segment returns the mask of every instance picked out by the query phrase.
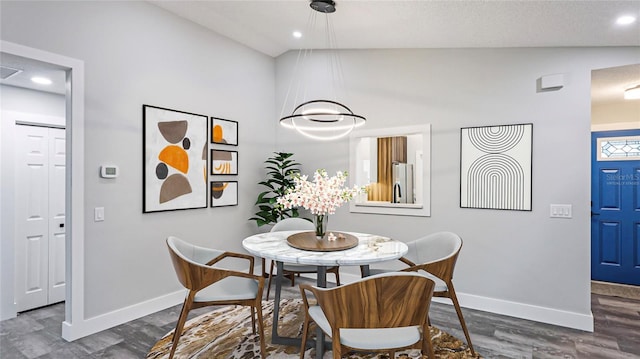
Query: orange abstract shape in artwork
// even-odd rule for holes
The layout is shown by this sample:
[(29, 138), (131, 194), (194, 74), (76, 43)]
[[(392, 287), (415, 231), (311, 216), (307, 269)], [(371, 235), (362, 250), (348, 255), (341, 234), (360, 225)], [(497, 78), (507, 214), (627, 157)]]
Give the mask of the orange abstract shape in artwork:
[(219, 199), (222, 195), (225, 189), (228, 187), (229, 183), (225, 182), (213, 182), (212, 185), (211, 189), (212, 197), (216, 199)]
[(214, 173), (217, 174), (230, 174), (231, 172), (231, 164), (227, 162), (220, 162), (219, 164), (214, 167)]
[(202, 156), (202, 160), (204, 161), (203, 168), (204, 183), (206, 184), (207, 182), (207, 153), (208, 145), (205, 143), (204, 147), (203, 145)]
[(219, 125), (215, 125), (213, 128), (213, 141), (217, 143), (219, 143), (223, 142), (223, 130), (221, 126)]
[(162, 136), (169, 142), (175, 144), (182, 140), (185, 136), (187, 131), (188, 125), (187, 121), (181, 120), (183, 121), (174, 121), (158, 122), (158, 128)]
[(170, 176), (162, 183), (159, 196), (159, 203), (164, 203), (168, 201), (172, 200), (178, 197), (192, 192), (192, 189), (187, 178), (180, 174), (174, 174)]
[(227, 151), (220, 151), (212, 150), (212, 158), (213, 174), (230, 174), (232, 170), (232, 165), (230, 161), (233, 161), (233, 157), (231, 152)]
[(171, 145), (165, 147), (160, 153), (158, 157), (159, 160), (174, 168), (183, 173), (187, 173), (189, 168), (189, 160), (187, 152), (180, 147), (175, 145)]

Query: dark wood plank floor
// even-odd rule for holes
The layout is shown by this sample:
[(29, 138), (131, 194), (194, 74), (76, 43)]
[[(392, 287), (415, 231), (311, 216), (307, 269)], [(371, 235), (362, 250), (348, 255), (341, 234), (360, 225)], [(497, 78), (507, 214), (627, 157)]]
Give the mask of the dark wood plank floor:
[[(463, 308), (463, 312), (476, 350), (486, 358), (605, 358), (609, 359), (628, 358), (640, 358), (640, 301), (604, 295), (592, 294), (592, 311), (595, 318), (595, 332), (591, 333)], [(61, 339), (61, 323), (64, 317), (64, 304), (58, 304), (23, 313), (16, 318), (0, 322), (0, 359), (48, 358), (64, 359), (87, 358), (143, 358), (158, 339), (174, 328), (179, 312), (180, 305), (69, 343)], [(464, 338), (452, 307), (448, 305), (433, 303), (431, 313), (432, 324), (460, 338)], [(300, 296), (297, 288), (286, 286), (282, 297)], [(212, 309), (203, 308), (193, 312), (190, 316), (196, 316)]]

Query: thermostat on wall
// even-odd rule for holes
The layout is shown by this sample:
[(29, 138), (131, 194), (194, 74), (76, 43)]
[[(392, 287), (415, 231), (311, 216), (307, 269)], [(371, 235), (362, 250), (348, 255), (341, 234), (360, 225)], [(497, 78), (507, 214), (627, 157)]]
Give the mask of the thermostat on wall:
[(118, 166), (112, 165), (104, 165), (102, 166), (101, 167), (100, 176), (103, 178), (116, 178), (118, 175), (119, 171)]

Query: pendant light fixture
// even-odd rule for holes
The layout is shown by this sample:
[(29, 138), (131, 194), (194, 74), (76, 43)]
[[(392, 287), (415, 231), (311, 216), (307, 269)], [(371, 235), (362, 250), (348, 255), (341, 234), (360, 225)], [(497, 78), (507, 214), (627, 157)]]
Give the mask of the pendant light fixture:
[[(346, 136), (357, 127), (364, 125), (366, 118), (353, 112), (350, 108), (338, 101), (336, 93), (343, 77), (341, 63), (335, 42), (335, 34), (330, 19), (330, 14), (336, 11), (336, 3), (331, 0), (318, 0), (310, 2), (311, 12), (309, 19), (308, 28), (315, 24), (318, 15), (324, 16), (327, 47), (327, 71), (331, 82), (331, 93), (323, 99), (316, 99), (310, 100), (306, 99), (307, 90), (314, 81), (310, 81), (307, 76), (311, 70), (305, 68), (313, 50), (299, 50), (293, 76), (285, 97), (279, 122), (283, 127), (293, 129), (310, 138), (318, 140), (333, 140)], [(284, 115), (287, 106), (293, 106), (293, 111), (288, 115)], [(301, 103), (297, 105), (289, 105), (292, 88), (295, 88), (295, 94), (291, 100), (292, 104)], [(301, 102), (298, 97), (302, 97)]]

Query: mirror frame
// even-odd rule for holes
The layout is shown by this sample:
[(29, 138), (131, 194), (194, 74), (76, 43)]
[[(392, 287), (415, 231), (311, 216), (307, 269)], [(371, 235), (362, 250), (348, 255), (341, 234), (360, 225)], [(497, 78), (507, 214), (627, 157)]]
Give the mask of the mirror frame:
[[(356, 199), (350, 202), (350, 212), (355, 213), (385, 214), (390, 215), (415, 216), (422, 216), (426, 217), (430, 216), (431, 192), (431, 124), (421, 125), (394, 127), (353, 131), (350, 135), (349, 142), (350, 153), (349, 162), (349, 169), (350, 177), (354, 184), (362, 185), (362, 179), (358, 178), (359, 172), (357, 171), (359, 159), (358, 152), (358, 146), (363, 138), (372, 137), (388, 137), (408, 135), (422, 135), (423, 139), (422, 144), (422, 204), (409, 204), (378, 202), (374, 202), (362, 201), (362, 197)], [(420, 175), (416, 172), (416, 176)]]

